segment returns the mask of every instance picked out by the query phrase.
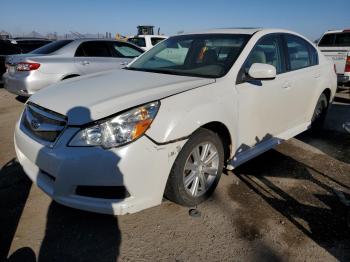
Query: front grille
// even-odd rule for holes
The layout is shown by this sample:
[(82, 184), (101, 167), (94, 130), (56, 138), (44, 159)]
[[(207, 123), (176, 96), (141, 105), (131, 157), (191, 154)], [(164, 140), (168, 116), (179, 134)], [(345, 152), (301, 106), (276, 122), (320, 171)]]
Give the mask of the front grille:
[(35, 137), (48, 142), (54, 142), (58, 137), (65, 127), (67, 122), (66, 117), (32, 103), (28, 103), (23, 113), (22, 122), (24, 126), (29, 133)]
[(77, 186), (76, 189), (76, 194), (82, 196), (95, 198), (110, 199), (124, 199), (130, 197), (130, 195), (126, 188), (123, 186)]

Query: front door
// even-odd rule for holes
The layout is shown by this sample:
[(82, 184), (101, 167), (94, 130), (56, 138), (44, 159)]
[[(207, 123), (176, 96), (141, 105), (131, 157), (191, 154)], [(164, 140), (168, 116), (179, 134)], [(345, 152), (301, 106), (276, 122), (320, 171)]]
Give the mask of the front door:
[[(242, 153), (244, 151), (272, 138), (278, 138), (279, 135), (288, 129), (288, 121), (292, 118), (289, 114), (288, 95), (288, 91), (290, 88), (290, 79), (285, 75), (286, 65), (283, 52), (282, 39), (279, 34), (271, 34), (260, 39), (248, 57), (238, 75), (236, 87), (238, 95), (238, 127), (239, 147), (236, 153)], [(264, 63), (272, 65), (276, 68), (277, 75), (275, 79), (269, 80), (252, 80), (247, 77), (247, 72), (253, 63)]]

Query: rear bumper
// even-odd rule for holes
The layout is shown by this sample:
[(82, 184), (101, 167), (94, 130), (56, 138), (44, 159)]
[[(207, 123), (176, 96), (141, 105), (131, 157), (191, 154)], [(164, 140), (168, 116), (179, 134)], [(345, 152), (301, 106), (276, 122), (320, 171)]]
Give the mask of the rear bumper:
[(59, 77), (57, 75), (45, 74), (41, 73), (38, 71), (31, 72), (24, 72), (16, 73), (15, 75), (11, 75), (7, 72), (3, 75), (4, 87), (11, 93), (22, 96), (29, 96), (33, 94), (37, 91), (45, 87), (58, 81)]

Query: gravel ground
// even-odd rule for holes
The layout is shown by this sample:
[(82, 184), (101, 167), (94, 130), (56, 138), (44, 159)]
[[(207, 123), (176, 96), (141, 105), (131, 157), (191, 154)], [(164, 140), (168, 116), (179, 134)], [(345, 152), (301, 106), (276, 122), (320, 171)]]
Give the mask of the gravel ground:
[(135, 214), (116, 217), (85, 212), (65, 207), (53, 202), (27, 179), (15, 158), (13, 143), (13, 133), (14, 125), (23, 107), (23, 103), (0, 87), (0, 261), (156, 261), (160, 260), (179, 261), (350, 261), (350, 136), (340, 127), (346, 120), (350, 121), (350, 94), (345, 91), (339, 94), (329, 113), (325, 130), (316, 137), (305, 133), (280, 145), (276, 150), (271, 150), (223, 176), (212, 198), (198, 207), (201, 217), (189, 217), (189, 210), (167, 201), (161, 205)]

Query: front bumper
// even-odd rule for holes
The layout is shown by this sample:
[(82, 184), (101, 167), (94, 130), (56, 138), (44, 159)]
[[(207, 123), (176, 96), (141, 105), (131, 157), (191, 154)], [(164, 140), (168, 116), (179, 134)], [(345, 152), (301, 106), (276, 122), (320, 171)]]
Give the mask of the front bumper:
[(25, 96), (28, 97), (33, 94), (37, 91), (45, 87), (58, 81), (59, 78), (55, 75), (51, 74), (44, 74), (38, 71), (31, 71), (29, 72), (21, 72), (10, 75), (7, 71), (3, 76), (4, 87), (11, 93), (21, 96)]
[[(78, 128), (67, 128), (52, 149), (32, 139), (24, 128), (18, 123), (15, 130), (15, 147), (17, 156), (25, 172), (34, 183), (57, 202), (71, 207), (94, 212), (118, 215), (136, 212), (160, 204), (162, 200), (167, 179), (176, 156), (185, 141), (159, 146), (144, 136), (134, 142), (122, 147), (108, 150), (97, 147), (70, 147), (66, 146), (71, 137), (77, 132)], [(123, 199), (105, 199), (78, 195), (76, 191), (77, 186), (124, 186), (131, 195)]]

